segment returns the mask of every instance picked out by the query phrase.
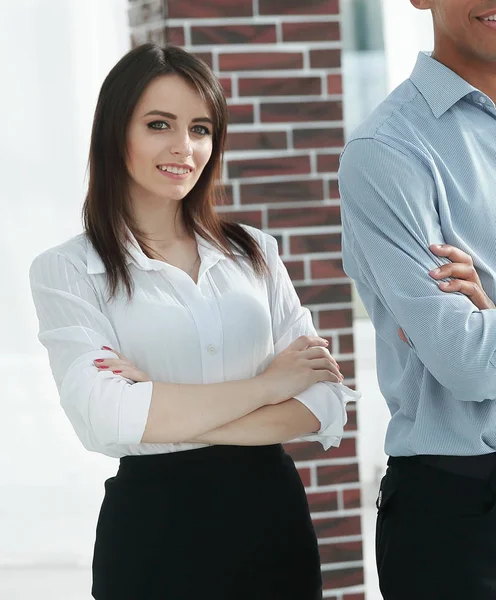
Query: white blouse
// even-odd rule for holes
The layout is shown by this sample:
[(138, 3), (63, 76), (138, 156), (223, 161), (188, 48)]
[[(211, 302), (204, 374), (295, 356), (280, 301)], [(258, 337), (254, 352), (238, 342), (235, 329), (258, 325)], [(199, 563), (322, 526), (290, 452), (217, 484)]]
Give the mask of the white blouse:
[[(180, 451), (206, 446), (197, 443), (153, 444), (140, 443), (147, 421), (154, 380), (182, 384), (205, 384), (252, 378), (265, 370), (275, 356), (301, 335), (316, 335), (309, 311), (301, 306), (286, 269), (278, 254), (277, 242), (274, 238), (254, 228), (245, 228), (259, 242), (271, 273), (262, 279), (255, 275), (248, 260), (237, 253), (238, 264), (197, 235), (198, 250), (201, 262), (197, 284), (183, 271), (165, 262), (147, 258), (134, 239), (129, 246), (129, 262), (135, 290), (131, 303), (122, 291), (110, 303), (106, 299), (106, 278), (104, 264), (84, 233), (38, 256), (30, 268), (31, 289), (40, 324), (39, 340), (47, 348), (52, 371), (60, 396), (61, 404), (83, 445), (89, 450), (115, 457)], [(318, 383), (296, 396), (322, 423), (319, 432), (304, 437), (309, 440), (319, 440), (325, 449), (339, 445), (346, 420), (345, 403), (360, 396), (342, 384)], [(136, 383), (112, 372), (98, 371), (92, 362), (97, 358), (115, 358), (116, 354), (100, 349), (104, 345), (115, 349), (149, 374), (153, 381)]]

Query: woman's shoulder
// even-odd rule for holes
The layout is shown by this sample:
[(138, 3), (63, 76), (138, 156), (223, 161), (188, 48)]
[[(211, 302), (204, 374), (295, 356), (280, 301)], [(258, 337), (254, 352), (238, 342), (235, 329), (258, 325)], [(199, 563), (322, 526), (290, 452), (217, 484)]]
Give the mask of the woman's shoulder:
[(89, 249), (91, 245), (85, 233), (81, 233), (60, 244), (45, 250), (35, 257), (31, 264), (30, 271), (31, 276), (38, 273), (42, 274), (48, 270), (58, 270), (70, 268), (75, 270), (83, 274), (87, 273)]
[(268, 256), (274, 253), (278, 254), (278, 244), (276, 238), (269, 234), (259, 229), (249, 225), (241, 224), (241, 226), (258, 244), (265, 255)]

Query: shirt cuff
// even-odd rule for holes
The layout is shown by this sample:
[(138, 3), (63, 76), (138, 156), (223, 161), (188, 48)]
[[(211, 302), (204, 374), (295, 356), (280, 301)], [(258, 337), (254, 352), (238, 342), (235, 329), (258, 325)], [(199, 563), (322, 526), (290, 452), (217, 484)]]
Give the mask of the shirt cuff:
[(319, 382), (294, 397), (309, 409), (320, 422), (321, 426), (320, 430), (316, 433), (311, 433), (298, 438), (308, 441), (316, 441), (320, 442), (326, 451), (332, 446), (339, 446), (342, 438), (347, 419), (346, 404), (350, 401), (356, 401), (361, 397), (361, 393), (353, 390), (342, 384), (338, 384), (327, 382)]
[(153, 389), (153, 381), (133, 383), (127, 387), (126, 392), (122, 395), (120, 407), (119, 418), (118, 444), (122, 444), (131, 445), (140, 444), (145, 430), (148, 417)]

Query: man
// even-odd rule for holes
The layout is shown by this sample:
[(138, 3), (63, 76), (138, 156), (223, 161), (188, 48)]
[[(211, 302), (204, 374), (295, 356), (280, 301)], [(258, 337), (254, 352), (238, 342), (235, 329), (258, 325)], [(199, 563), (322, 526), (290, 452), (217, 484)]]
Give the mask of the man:
[[(386, 438), (386, 451), (391, 459), (378, 496), (377, 559), (381, 590), (385, 600), (495, 600), (496, 592), (496, 309), (479, 311), (464, 294), (445, 294), (429, 272), (447, 262), (432, 245), (448, 243), (471, 255), (487, 294), (494, 300), (496, 288), (496, 0), (410, 0), (416, 8), (432, 11), (436, 43), (432, 56), (421, 53), (411, 78), (394, 91), (350, 138), (342, 156), (340, 170), (343, 228), (343, 259), (346, 272), (353, 278), (376, 329), (378, 374), (381, 390), (390, 408), (391, 419)], [(401, 327), (409, 344), (397, 335)]]

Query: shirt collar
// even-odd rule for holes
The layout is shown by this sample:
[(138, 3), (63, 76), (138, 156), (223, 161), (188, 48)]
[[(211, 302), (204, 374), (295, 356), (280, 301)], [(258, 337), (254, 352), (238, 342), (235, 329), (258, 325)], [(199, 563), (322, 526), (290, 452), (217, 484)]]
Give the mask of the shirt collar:
[[(140, 247), (134, 236), (129, 229), (127, 229), (128, 237), (129, 238), (125, 246), (127, 251), (126, 263), (134, 265), (143, 270), (158, 270), (166, 268), (167, 264), (162, 261), (148, 258)], [(218, 261), (226, 258), (225, 254), (213, 244), (195, 233), (200, 259), (203, 266), (211, 266)], [(105, 273), (106, 271), (104, 264), (100, 256), (92, 244), (88, 239), (87, 258), (87, 273), (92, 275)], [(233, 247), (233, 253), (236, 255), (243, 255), (240, 251)]]
[(461, 99), (474, 92), (482, 93), (450, 69), (433, 58), (430, 53), (420, 52), (418, 56), (416, 64), (410, 79), (422, 95), (430, 107), (435, 117), (438, 118), (455, 105)]

